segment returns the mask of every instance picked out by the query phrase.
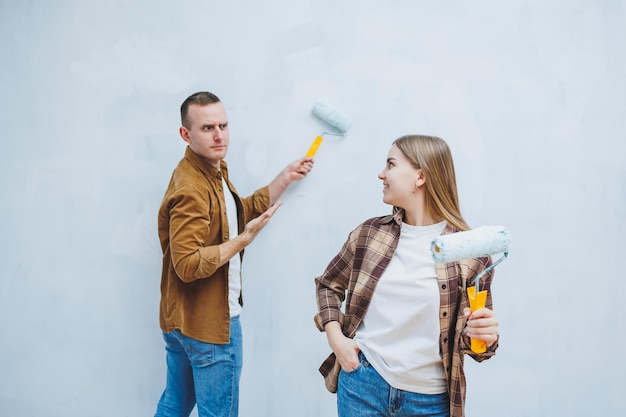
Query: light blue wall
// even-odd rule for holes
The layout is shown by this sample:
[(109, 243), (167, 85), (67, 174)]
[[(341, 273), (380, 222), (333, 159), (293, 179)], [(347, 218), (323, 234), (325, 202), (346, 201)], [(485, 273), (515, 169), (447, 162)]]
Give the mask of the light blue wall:
[(244, 195), (269, 182), (284, 165), (302, 155), (323, 126), (309, 114), (314, 100), (320, 97), (354, 119), (347, 138), (327, 138), (319, 149), (313, 174), (284, 194), (284, 206), (247, 252), (244, 268), (245, 310), (243, 316), (245, 347), (241, 416), (335, 416), (335, 397), (326, 392), (316, 369), (329, 352), (325, 336), (314, 329), (314, 276), (319, 275), (354, 226), (366, 218), (390, 212), (381, 201), (381, 183), (377, 178), (392, 140), (406, 133), (436, 134), (447, 140), (454, 153), (463, 210), (471, 225), (500, 224), (508, 226), (514, 239), (509, 259), (498, 267), (492, 292), (501, 326), (501, 347), (496, 358), (480, 365), (468, 362), (468, 416), (555, 416), (624, 415), (624, 280), (621, 268), (626, 201), (626, 6), (620, 0), (398, 1), (348, 0), (149, 1), (7, 0), (0, 2), (0, 196), (0, 414), (4, 417), (151, 416), (164, 384), (164, 351), (158, 324), (160, 253), (156, 232), (156, 212), (172, 170), (185, 150), (177, 132), (179, 103), (196, 90), (211, 90), (223, 99), (230, 117), (232, 143), (228, 159), (238, 190)]

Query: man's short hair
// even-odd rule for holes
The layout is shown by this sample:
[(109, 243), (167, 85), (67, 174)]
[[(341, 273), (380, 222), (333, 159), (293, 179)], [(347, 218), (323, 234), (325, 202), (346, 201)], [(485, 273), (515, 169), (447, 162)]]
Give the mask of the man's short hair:
[(220, 102), (220, 99), (215, 95), (209, 92), (202, 91), (193, 94), (184, 101), (181, 106), (181, 122), (183, 126), (189, 129), (190, 127), (188, 124), (187, 117), (189, 106), (194, 104), (201, 105), (206, 105)]

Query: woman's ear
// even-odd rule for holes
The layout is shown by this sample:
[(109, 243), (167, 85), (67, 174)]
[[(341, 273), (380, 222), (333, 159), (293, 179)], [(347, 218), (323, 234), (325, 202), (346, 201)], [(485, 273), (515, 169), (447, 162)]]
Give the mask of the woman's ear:
[(418, 188), (425, 184), (426, 180), (424, 175), (422, 169), (418, 169), (417, 171), (416, 188)]

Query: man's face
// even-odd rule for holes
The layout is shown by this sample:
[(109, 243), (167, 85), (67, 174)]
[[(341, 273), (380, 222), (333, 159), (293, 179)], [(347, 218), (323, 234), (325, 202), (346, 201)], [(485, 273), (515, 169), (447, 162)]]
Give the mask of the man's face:
[(229, 137), (228, 122), (226, 112), (221, 102), (204, 105), (200, 105), (194, 104), (189, 106), (187, 116), (187, 124), (189, 128), (182, 126), (180, 128), (180, 134), (183, 139), (195, 153), (204, 158), (212, 165), (218, 168), (221, 160), (225, 158), (229, 143)]

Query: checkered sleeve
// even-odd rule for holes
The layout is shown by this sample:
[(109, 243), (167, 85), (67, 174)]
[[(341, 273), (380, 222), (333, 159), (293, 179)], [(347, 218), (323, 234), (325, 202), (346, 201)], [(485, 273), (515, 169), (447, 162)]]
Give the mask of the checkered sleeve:
[(326, 324), (332, 321), (337, 321), (343, 324), (343, 314), (340, 307), (345, 299), (345, 294), (349, 284), (349, 280), (353, 264), (356, 241), (358, 234), (358, 229), (351, 233), (339, 252), (331, 261), (321, 276), (315, 278), (318, 312), (314, 318), (315, 324), (320, 331), (323, 331)]

